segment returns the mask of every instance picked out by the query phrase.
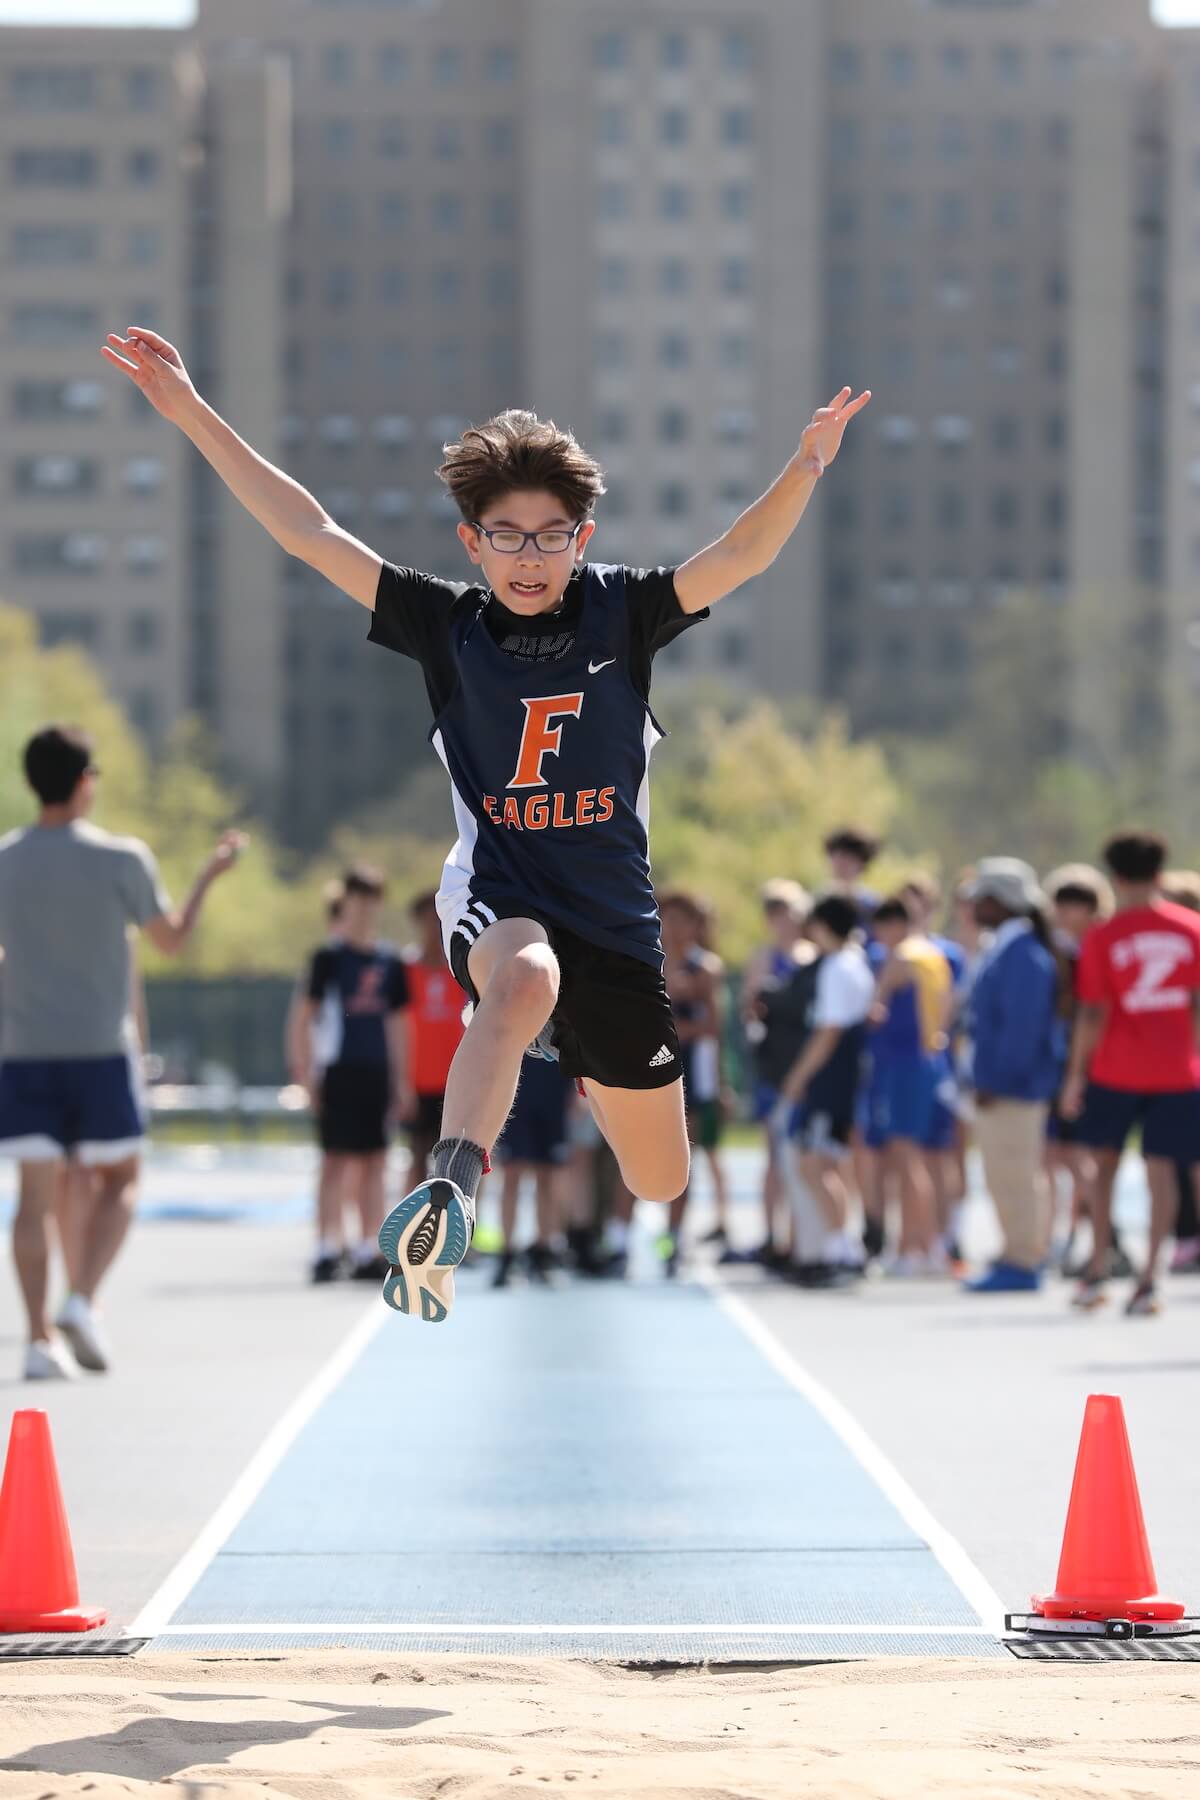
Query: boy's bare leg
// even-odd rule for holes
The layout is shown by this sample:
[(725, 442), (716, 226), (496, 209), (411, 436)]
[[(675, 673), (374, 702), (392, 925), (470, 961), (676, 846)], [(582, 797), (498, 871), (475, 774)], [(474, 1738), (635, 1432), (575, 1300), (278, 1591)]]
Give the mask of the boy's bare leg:
[(1174, 1228), (1179, 1202), (1179, 1191), (1173, 1162), (1159, 1157), (1149, 1157), (1146, 1164), (1151, 1200), (1150, 1233), (1145, 1271), (1139, 1283), (1140, 1288), (1154, 1285), (1163, 1249)]
[(47, 1309), (51, 1224), (61, 1167), (58, 1159), (42, 1162), (24, 1162), (20, 1164), (18, 1205), (12, 1232), (13, 1257), (27, 1317), (30, 1342), (47, 1341), (51, 1335), (50, 1319)]
[(1091, 1219), (1093, 1238), (1091, 1258), (1085, 1278), (1090, 1281), (1103, 1281), (1107, 1273), (1111, 1240), (1112, 1194), (1120, 1158), (1120, 1152), (1105, 1149), (1098, 1152), (1095, 1158), (1092, 1177), (1087, 1188), (1087, 1209)]
[(503, 1168), (500, 1199), (500, 1219), (505, 1251), (510, 1252), (515, 1248), (514, 1244), (520, 1185), (525, 1165), (518, 1162), (508, 1162)]
[(924, 1153), (914, 1140), (896, 1138), (892, 1142), (891, 1148), (899, 1165), (901, 1205), (901, 1231), (900, 1254), (927, 1254), (932, 1247), (936, 1233), (935, 1200)]
[(89, 1218), (97, 1197), (91, 1171), (72, 1159), (60, 1163), (55, 1195), (55, 1213), (60, 1249), (65, 1267), (68, 1291), (76, 1291), (82, 1258), (82, 1248)]
[(685, 1197), (690, 1173), (690, 1149), (687, 1135), (681, 1078), (659, 1089), (639, 1090), (606, 1087), (587, 1077), (583, 1083), (602, 1131), (616, 1156), (625, 1185), (638, 1199), (669, 1202)]
[(536, 1168), (535, 1183), (537, 1242), (548, 1248), (560, 1229), (562, 1171), (552, 1166), (541, 1165)]
[(373, 1247), (385, 1214), (386, 1152), (377, 1152), (354, 1159), (354, 1201), (360, 1228), (359, 1245)]
[(465, 1139), (488, 1150), (498, 1136), (513, 1105), (524, 1052), (549, 1019), (558, 995), (559, 971), (544, 928), (532, 921), (512, 918), (489, 926), (473, 945), (468, 962), (469, 973), (481, 997), (451, 1066), (443, 1111), (442, 1139)]

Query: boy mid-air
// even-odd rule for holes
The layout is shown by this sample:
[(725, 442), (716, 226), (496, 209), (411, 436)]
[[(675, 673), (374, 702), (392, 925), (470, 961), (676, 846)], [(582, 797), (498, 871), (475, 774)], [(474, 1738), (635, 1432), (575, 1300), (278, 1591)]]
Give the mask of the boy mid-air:
[(421, 662), (434, 719), (432, 741), (450, 776), (458, 838), (446, 862), (438, 905), (450, 966), (475, 1008), (452, 1067), (431, 1174), (387, 1216), (379, 1243), (391, 1266), (383, 1296), (395, 1309), (440, 1322), (453, 1302), (453, 1273), (470, 1243), (478, 1183), (513, 1100), (525, 1049), (536, 1042), (581, 1083), (630, 1189), (641, 1198), (669, 1202), (685, 1189), (689, 1167), (677, 1040), (663, 980), (660, 931), (648, 860), (646, 784), (650, 751), (661, 734), (648, 705), (653, 654), (730, 592), (769, 568), (796, 527), (851, 418), (871, 399), (846, 387), (811, 419), (795, 455), (771, 487), (721, 537), (674, 571), (585, 564), (603, 472), (569, 433), (522, 410), (502, 413), (447, 447), (440, 475), (463, 515), (457, 534), (481, 578), (462, 585), (391, 565), (336, 524), (310, 494), (259, 456), (196, 394), (178, 351), (154, 332), (132, 326), (125, 337), (112, 334), (102, 352), (191, 440), (238, 499), (281, 545), (373, 612), (370, 641)]

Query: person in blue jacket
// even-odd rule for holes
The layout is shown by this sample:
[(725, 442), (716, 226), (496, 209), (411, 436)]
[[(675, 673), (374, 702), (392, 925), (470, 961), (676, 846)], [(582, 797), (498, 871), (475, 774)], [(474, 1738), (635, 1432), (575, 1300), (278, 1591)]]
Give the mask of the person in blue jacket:
[(1064, 1046), (1058, 1003), (1060, 969), (1051, 944), (1044, 899), (1032, 868), (1014, 858), (981, 860), (969, 893), (979, 926), (994, 933), (976, 968), (970, 998), (976, 1140), (1004, 1238), (1002, 1252), (985, 1274), (965, 1285), (975, 1293), (1034, 1291), (1039, 1287), (1052, 1219), (1043, 1151), (1048, 1110), (1062, 1077)]

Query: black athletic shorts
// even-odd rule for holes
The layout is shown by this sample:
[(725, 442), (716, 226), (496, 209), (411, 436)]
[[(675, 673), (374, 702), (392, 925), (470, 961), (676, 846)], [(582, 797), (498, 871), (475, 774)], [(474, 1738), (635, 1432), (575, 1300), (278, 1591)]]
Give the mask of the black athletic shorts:
[(323, 1151), (336, 1154), (367, 1155), (383, 1152), (388, 1148), (387, 1120), (390, 1104), (389, 1067), (383, 1063), (335, 1063), (325, 1070), (321, 1083), (317, 1113), (318, 1140)]
[[(482, 897), (496, 918), (530, 918), (545, 928), (560, 968), (560, 996), (553, 1017), (553, 1040), (564, 1075), (616, 1088), (646, 1090), (669, 1086), (680, 1077), (680, 1055), (674, 1020), (661, 968), (594, 944), (563, 927), (540, 918), (536, 910), (509, 902), (491, 902)], [(480, 930), (454, 928), (447, 941), (451, 971), (474, 1005), (480, 1001), (466, 967), (470, 950)]]

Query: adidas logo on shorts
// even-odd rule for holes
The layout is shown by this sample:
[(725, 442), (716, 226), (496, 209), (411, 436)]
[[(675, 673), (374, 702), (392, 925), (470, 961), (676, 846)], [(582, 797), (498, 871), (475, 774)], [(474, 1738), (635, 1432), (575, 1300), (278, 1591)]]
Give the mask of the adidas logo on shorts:
[(649, 1067), (654, 1068), (667, 1066), (676, 1060), (674, 1054), (665, 1043), (650, 1060)]

